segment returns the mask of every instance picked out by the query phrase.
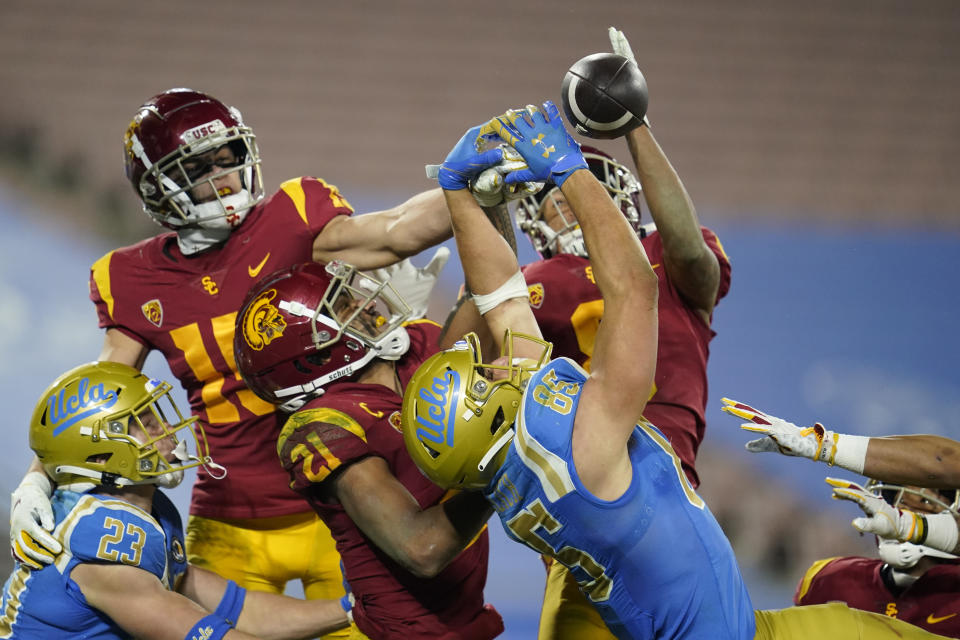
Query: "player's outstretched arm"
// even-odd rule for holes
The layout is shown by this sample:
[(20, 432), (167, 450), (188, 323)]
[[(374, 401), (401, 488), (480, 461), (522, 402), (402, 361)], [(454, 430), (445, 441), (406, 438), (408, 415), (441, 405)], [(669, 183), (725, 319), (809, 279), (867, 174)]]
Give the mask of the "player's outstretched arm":
[(440, 189), (433, 189), (416, 195), (398, 206), (386, 210), (353, 216), (339, 216), (330, 221), (315, 238), (313, 246), (313, 260), (321, 262), (328, 262), (334, 259), (342, 260), (362, 270), (377, 269), (394, 263), (450, 238), (451, 234), (450, 222), (443, 196)]
[[(645, 125), (630, 130), (625, 137), (636, 168), (644, 197), (664, 244), (664, 268), (686, 302), (709, 324), (710, 316), (716, 301), (720, 280), (720, 268), (716, 257), (704, 240), (695, 208), (679, 176), (656, 140), (645, 117)], [(611, 27), (609, 33), (613, 52), (635, 61), (634, 54), (623, 32)]]
[(346, 611), (338, 600), (322, 601), (305, 601), (285, 596), (244, 591), (234, 586), (227, 594), (227, 581), (205, 570), (189, 567), (179, 589), (184, 593), (166, 590), (156, 576), (138, 567), (119, 564), (102, 564), (84, 563), (74, 568), (71, 577), (76, 582), (88, 603), (108, 616), (132, 636), (146, 640), (181, 640), (185, 638), (225, 638), (229, 640), (254, 640), (258, 638), (278, 640), (297, 640), (310, 638), (348, 626), (349, 622)]
[(502, 149), (496, 149), (480, 152), (478, 148), (482, 128), (478, 126), (469, 129), (451, 151), (440, 168), (438, 179), (446, 199), (459, 257), (463, 268), (467, 287), (478, 310), (485, 320), (492, 336), (499, 347), (506, 329), (539, 337), (540, 332), (529, 306), (527, 289), (519, 268), (514, 249), (479, 205), (469, 190), (470, 181), (487, 168), (499, 162), (502, 156)]
[[(550, 179), (559, 186), (581, 227), (596, 282), (604, 301), (604, 319), (597, 332), (591, 364), (591, 377), (585, 384), (579, 402), (574, 430), (574, 458), (578, 471), (589, 489), (616, 492), (606, 471), (612, 468), (622, 469), (627, 462), (625, 444), (641, 415), (652, 385), (657, 353), (657, 308), (658, 280), (636, 235), (606, 191), (589, 170), (578, 145), (565, 129), (556, 106), (547, 101), (541, 110), (510, 111), (490, 123), (490, 129), (512, 144), (525, 159), (530, 169), (507, 176), (506, 181)], [(591, 487), (591, 477), (597, 478), (597, 484)]]
[(228, 593), (228, 581), (213, 572), (190, 565), (178, 588), (179, 592), (209, 611), (224, 610), (232, 602), (234, 607), (240, 604), (240, 611), (236, 621), (236, 628), (242, 632), (261, 638), (279, 640), (287, 639), (314, 638), (348, 626), (350, 617), (347, 611), (351, 606), (349, 599), (307, 600), (265, 592), (245, 591), (240, 602), (236, 602), (240, 594), (235, 587)]
[(722, 411), (748, 421), (740, 425), (742, 429), (764, 435), (749, 442), (745, 446), (751, 452), (774, 452), (822, 461), (875, 479), (893, 483), (950, 489), (960, 487), (960, 442), (940, 436), (923, 434), (870, 437), (842, 434), (827, 430), (820, 422), (808, 427), (800, 427), (741, 402), (724, 398)]

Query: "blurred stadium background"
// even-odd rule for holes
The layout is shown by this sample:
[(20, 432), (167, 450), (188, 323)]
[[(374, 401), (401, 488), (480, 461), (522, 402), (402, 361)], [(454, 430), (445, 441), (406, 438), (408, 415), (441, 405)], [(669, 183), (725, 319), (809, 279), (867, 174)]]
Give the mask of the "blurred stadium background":
[[(0, 7), (0, 336), (0, 397), (9, 411), (1, 427), (6, 443), (0, 473), (0, 530), (8, 525), (9, 495), (28, 463), (27, 424), (38, 393), (61, 371), (97, 356), (101, 337), (87, 293), (88, 268), (103, 252), (160, 231), (140, 210), (121, 170), (121, 135), (138, 104), (173, 85), (202, 89), (241, 109), (259, 137), (268, 190), (294, 175), (316, 175), (338, 185), (359, 213), (390, 206), (429, 186), (422, 165), (439, 161), (466, 128), (512, 106), (557, 99), (566, 66), (586, 54), (608, 50), (606, 27), (616, 25), (628, 35), (650, 88), (649, 119), (697, 205), (701, 221), (719, 232), (733, 263), (732, 290), (716, 311), (707, 438), (700, 457), (702, 492), (732, 539), (758, 608), (786, 607), (801, 573), (816, 558), (853, 553), (872, 554), (873, 544), (848, 527), (855, 509), (831, 501), (822, 477), (843, 472), (778, 456), (749, 456), (735, 420), (718, 412), (721, 395), (740, 399), (801, 424), (821, 420), (839, 430), (867, 435), (918, 432), (960, 437), (960, 347), (954, 337), (960, 318), (956, 279), (960, 264), (960, 190), (955, 175), (960, 126), (960, 6), (952, 0), (734, 1), (686, 0), (445, 3), (420, 1), (335, 3), (294, 0), (133, 4), (115, 0), (6, 0)], [(506, 540), (496, 525), (487, 597), (507, 619), (506, 639), (533, 637), (544, 578), (537, 557)], [(430, 316), (442, 320), (461, 280), (460, 264), (450, 261)], [(621, 140), (596, 144), (624, 161), (630, 157)], [(170, 377), (162, 358), (153, 355), (146, 368), (157, 376)], [(174, 495), (185, 514), (189, 491), (181, 487)], [(525, 238), (520, 238), (522, 260), (535, 258)], [(0, 574), (10, 571), (6, 554), (0, 554)]]

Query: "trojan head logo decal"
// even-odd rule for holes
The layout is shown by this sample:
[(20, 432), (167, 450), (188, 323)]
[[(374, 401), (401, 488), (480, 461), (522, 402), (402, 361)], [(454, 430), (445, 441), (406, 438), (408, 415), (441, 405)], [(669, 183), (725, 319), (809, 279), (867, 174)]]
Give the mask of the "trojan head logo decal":
[(146, 302), (140, 307), (146, 319), (158, 328), (162, 325), (163, 317), (163, 311), (161, 303), (158, 299), (153, 299)]
[(242, 333), (245, 341), (254, 351), (260, 351), (273, 340), (282, 336), (287, 324), (272, 301), (277, 295), (276, 289), (269, 289), (258, 296), (248, 307), (242, 319)]
[(530, 305), (535, 308), (540, 308), (544, 299), (544, 286), (540, 283), (536, 283), (528, 286), (528, 293)]
[(145, 112), (141, 111), (137, 113), (129, 124), (123, 138), (125, 151), (129, 158), (133, 159), (135, 158), (134, 145), (140, 143), (136, 138)]

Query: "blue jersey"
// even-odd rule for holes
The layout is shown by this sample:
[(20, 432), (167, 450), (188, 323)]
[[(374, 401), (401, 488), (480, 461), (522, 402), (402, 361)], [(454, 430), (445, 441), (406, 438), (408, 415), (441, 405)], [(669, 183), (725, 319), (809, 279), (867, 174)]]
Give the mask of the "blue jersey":
[(51, 498), (57, 525), (53, 535), (62, 543), (64, 550), (54, 563), (38, 571), (17, 565), (4, 587), (0, 620), (0, 638), (27, 639), (46, 638), (124, 639), (130, 637), (104, 614), (87, 604), (78, 586), (70, 577), (73, 568), (82, 563), (113, 563), (137, 566), (157, 576), (168, 589), (172, 589), (186, 570), (187, 564), (183, 546), (183, 534), (180, 516), (170, 500), (159, 491), (155, 493), (152, 514), (116, 497), (91, 492), (81, 493), (58, 489)]
[(753, 608), (728, 541), (703, 500), (690, 487), (678, 459), (665, 437), (649, 423), (638, 423), (627, 445), (634, 473), (628, 490), (615, 501), (600, 500), (584, 488), (574, 468), (571, 441), (578, 401), (588, 374), (571, 360), (560, 358), (549, 363), (532, 377), (525, 391), (506, 460), (484, 492), (496, 509), (508, 536), (568, 566), (588, 600), (595, 606), (611, 631), (618, 637), (636, 639), (699, 638), (747, 640), (754, 638), (755, 626)]

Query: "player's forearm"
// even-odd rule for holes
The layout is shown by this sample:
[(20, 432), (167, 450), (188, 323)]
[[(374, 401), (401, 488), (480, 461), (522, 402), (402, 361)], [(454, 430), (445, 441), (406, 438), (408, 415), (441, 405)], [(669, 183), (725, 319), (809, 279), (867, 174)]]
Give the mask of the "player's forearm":
[(24, 477), (28, 474), (33, 472), (37, 472), (42, 473), (46, 475), (42, 464), (36, 454), (31, 461), (29, 466), (24, 476)]
[(869, 438), (863, 472), (865, 476), (890, 482), (936, 488), (944, 488), (951, 489), (960, 487), (960, 442), (934, 435), (907, 435)]
[(237, 626), (239, 630), (265, 640), (296, 640), (314, 638), (350, 626), (346, 613), (338, 600), (304, 600), (276, 594), (248, 590)]
[(495, 290), (520, 269), (516, 257), (509, 244), (497, 230), (467, 189), (454, 191), (445, 191), (458, 252), (469, 291), (473, 294), (486, 294)]
[(579, 170), (565, 181), (562, 190), (581, 227), (594, 276), (605, 300), (615, 298), (625, 299), (637, 295), (652, 296), (652, 304), (656, 303), (657, 278), (637, 237), (602, 185), (586, 170)]
[(334, 218), (314, 239), (312, 255), (313, 260), (326, 263), (334, 259), (342, 260), (362, 270), (381, 268), (392, 264), (448, 239), (451, 234), (450, 221), (445, 202), (440, 189), (434, 189), (416, 195), (392, 209), (354, 216)]
[(694, 206), (681, 180), (647, 126), (641, 126), (627, 133), (627, 141), (650, 213), (664, 242), (665, 250), (668, 254), (682, 260), (692, 260), (708, 249), (703, 239)]
[(695, 208), (680, 178), (646, 125), (628, 132), (627, 140), (638, 174), (645, 200), (664, 246), (664, 267), (689, 305), (709, 313), (714, 306), (720, 279), (720, 267), (716, 257), (705, 242)]

